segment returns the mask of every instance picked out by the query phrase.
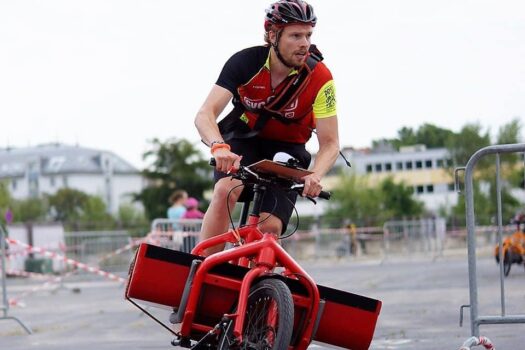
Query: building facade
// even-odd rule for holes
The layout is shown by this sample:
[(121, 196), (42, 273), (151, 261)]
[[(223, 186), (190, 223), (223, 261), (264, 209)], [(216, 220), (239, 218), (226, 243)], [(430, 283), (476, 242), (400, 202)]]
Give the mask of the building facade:
[(435, 213), (441, 208), (449, 208), (457, 203), (458, 195), (455, 191), (454, 186), (453, 168), (446, 148), (427, 149), (424, 145), (416, 145), (403, 147), (398, 151), (388, 147), (381, 147), (374, 149), (361, 149), (345, 148), (341, 150), (352, 166), (348, 168), (342, 157), (338, 157), (334, 167), (323, 181), (324, 188), (330, 189), (337, 185), (339, 173), (351, 173), (361, 176), (367, 176), (371, 185), (377, 184), (388, 177), (392, 177), (395, 182), (403, 182), (414, 189), (414, 197), (424, 203), (427, 210)]
[(100, 150), (56, 143), (24, 148), (9, 148), (0, 150), (0, 181), (7, 182), (10, 192), (15, 199), (23, 199), (39, 197), (44, 194), (53, 194), (63, 188), (72, 188), (103, 199), (110, 213), (117, 213), (120, 205), (133, 203), (131, 194), (140, 192), (145, 187), (145, 182), (139, 170), (123, 159), (109, 151)]

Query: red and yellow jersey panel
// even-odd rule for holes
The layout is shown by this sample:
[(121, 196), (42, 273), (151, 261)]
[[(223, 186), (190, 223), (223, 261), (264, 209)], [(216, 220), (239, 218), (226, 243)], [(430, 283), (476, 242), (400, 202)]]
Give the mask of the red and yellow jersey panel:
[[(268, 121), (260, 132), (258, 136), (262, 138), (298, 143), (306, 143), (309, 139), (314, 128), (316, 119), (332, 117), (337, 114), (336, 99), (336, 91), (332, 76), (329, 70), (323, 62), (319, 62), (312, 71), (306, 86), (290, 104), (281, 110), (280, 115), (291, 122), (285, 123), (273, 118)], [(258, 117), (258, 110), (263, 107), (286, 86), (288, 79), (272, 90), (271, 84), (269, 53), (269, 47), (259, 46), (243, 50), (233, 55), (226, 63), (218, 79), (216, 84), (227, 89), (234, 95), (233, 104), (237, 106), (242, 105), (245, 111), (241, 118), (252, 129)], [(291, 70), (290, 75), (298, 74), (296, 70)]]

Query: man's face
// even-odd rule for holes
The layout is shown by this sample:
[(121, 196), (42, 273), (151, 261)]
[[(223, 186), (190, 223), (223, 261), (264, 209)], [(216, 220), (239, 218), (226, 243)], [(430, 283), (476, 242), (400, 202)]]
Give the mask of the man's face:
[[(313, 27), (308, 24), (293, 24), (285, 27), (284, 28), (281, 34), (280, 40), (278, 44), (279, 50), (286, 62), (297, 67), (302, 65), (306, 58), (311, 42), (311, 36), (313, 32)], [(271, 39), (275, 42), (276, 36), (274, 34)]]

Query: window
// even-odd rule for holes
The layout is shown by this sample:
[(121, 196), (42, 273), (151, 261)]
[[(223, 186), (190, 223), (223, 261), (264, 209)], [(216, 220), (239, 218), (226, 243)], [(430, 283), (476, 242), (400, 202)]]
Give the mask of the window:
[(63, 176), (62, 179), (63, 185), (64, 187), (68, 187), (68, 180), (67, 176)]
[(408, 170), (412, 169), (413, 165), (411, 161), (407, 161), (405, 164), (405, 168)]
[(455, 190), (455, 184), (453, 183), (449, 183), (448, 186), (448, 191), (454, 192)]
[(434, 186), (432, 185), (427, 185), (426, 188), (426, 192), (429, 193), (433, 193), (434, 191)]
[(424, 193), (424, 186), (420, 185), (418, 186), (416, 186), (416, 192), (417, 194), (421, 194)]
[(371, 164), (367, 164), (366, 167), (366, 171), (367, 173), (371, 173), (372, 171), (372, 166)]
[(53, 176), (52, 175), (49, 179), (51, 188), (52, 187), (55, 187), (56, 183), (55, 181), (55, 177)]
[(403, 168), (403, 163), (401, 162), (397, 162), (396, 165), (396, 170), (402, 170)]
[(423, 161), (416, 161), (416, 167), (417, 169), (421, 169), (423, 167), (422, 162)]
[(442, 168), (444, 163), (443, 160), (444, 159), (438, 159), (436, 164), (437, 168)]
[(432, 168), (432, 160), (426, 160), (425, 163), (425, 168)]
[(385, 171), (390, 172), (392, 169), (392, 164), (390, 163), (386, 163), (385, 166)]
[(382, 170), (382, 165), (381, 163), (377, 163), (376, 165), (375, 163), (375, 168), (376, 172), (381, 172)]
[(17, 188), (17, 181), (16, 179), (12, 179), (12, 183), (11, 183), (13, 191), (14, 190), (18, 189)]

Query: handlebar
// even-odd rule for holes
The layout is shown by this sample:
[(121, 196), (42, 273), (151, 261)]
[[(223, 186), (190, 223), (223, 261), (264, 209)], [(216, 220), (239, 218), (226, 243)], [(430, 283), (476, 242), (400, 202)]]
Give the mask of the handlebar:
[[(236, 169), (235, 173), (231, 172), (231, 176), (240, 180), (244, 182), (250, 182), (250, 180), (255, 183), (265, 183), (280, 184), (286, 190), (291, 190), (295, 191), (301, 196), (304, 188), (304, 184), (291, 179), (282, 180), (284, 179), (277, 180), (277, 175), (258, 173), (246, 166), (241, 165), (239, 169)], [(325, 191), (321, 191), (317, 197), (323, 199), (330, 200), (331, 196), (331, 192)], [(210, 166), (216, 166), (216, 162), (215, 158), (211, 158), (209, 162)], [(284, 186), (282, 182), (288, 182)]]

